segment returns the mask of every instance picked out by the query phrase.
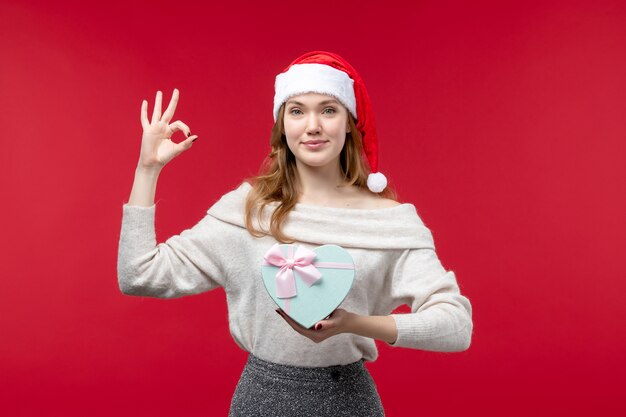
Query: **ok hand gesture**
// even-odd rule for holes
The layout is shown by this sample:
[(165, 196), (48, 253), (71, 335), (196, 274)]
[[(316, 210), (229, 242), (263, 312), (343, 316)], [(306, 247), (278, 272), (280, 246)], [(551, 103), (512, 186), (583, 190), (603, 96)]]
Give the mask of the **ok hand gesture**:
[[(148, 104), (147, 100), (143, 100), (141, 110), (141, 121), (143, 129), (140, 158), (138, 165), (143, 168), (160, 169), (175, 157), (192, 146), (193, 141), (197, 140), (197, 135), (190, 135), (190, 129), (186, 124), (179, 120), (170, 123), (177, 105), (179, 93), (178, 89), (174, 89), (172, 97), (168, 106), (164, 113), (161, 116), (162, 92), (157, 90), (155, 105), (152, 115), (152, 119), (149, 121), (147, 116)], [(172, 135), (178, 130), (182, 131), (187, 138), (179, 143), (176, 143), (171, 140)]]

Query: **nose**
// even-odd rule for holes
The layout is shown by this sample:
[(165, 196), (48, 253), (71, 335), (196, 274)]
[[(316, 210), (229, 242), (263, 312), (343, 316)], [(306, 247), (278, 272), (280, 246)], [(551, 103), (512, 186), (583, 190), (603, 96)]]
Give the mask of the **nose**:
[(317, 115), (312, 112), (312, 114), (308, 117), (307, 121), (306, 130), (308, 134), (314, 134), (312, 135), (319, 133), (321, 127)]

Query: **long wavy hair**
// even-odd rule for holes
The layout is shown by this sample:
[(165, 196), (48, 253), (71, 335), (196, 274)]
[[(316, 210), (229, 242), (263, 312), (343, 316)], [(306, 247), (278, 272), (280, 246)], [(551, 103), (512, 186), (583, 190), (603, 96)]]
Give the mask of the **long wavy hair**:
[[(271, 133), (271, 150), (269, 154), (264, 160), (257, 175), (245, 179), (252, 187), (246, 199), (244, 219), (247, 230), (255, 237), (263, 237), (269, 233), (278, 241), (282, 243), (293, 243), (297, 240), (284, 234), (281, 229), (289, 213), (294, 207), (298, 199), (297, 184), (297, 172), (295, 156), (288, 147), (284, 130), (284, 122), (285, 102), (280, 109)], [(348, 121), (351, 131), (346, 133), (346, 140), (339, 158), (345, 186), (355, 185), (373, 194), (397, 201), (397, 192), (388, 185), (381, 193), (373, 193), (367, 186), (367, 180), (370, 170), (363, 159), (362, 152), (363, 147), (361, 134), (356, 127), (356, 121), (350, 112), (348, 112)], [(278, 203), (270, 218), (269, 231), (255, 228), (253, 224), (253, 218), (260, 219), (268, 203)]]

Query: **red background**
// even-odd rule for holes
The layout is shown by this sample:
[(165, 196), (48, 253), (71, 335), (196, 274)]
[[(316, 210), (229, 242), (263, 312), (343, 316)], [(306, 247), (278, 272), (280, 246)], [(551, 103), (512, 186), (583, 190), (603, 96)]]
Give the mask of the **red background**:
[(443, 266), (456, 272), (461, 289), (474, 306), (474, 336), (470, 349), (460, 353), (439, 353), (380, 346), (380, 358), (369, 364), (388, 416), (490, 416), (617, 415), (626, 410), (621, 400), (626, 361), (623, 252), (625, 248), (626, 3), (622, 1), (502, 1), (340, 2), (222, 2), (216, 5), (153, 1), (143, 3), (108, 1), (95, 6), (79, 2), (52, 3), (4, 0), (0, 3), (1, 185), (2, 274), (0, 298), (0, 414), (8, 416), (225, 415), (246, 357), (230, 337), (223, 289), (171, 301), (121, 295), (117, 285), (116, 262), (122, 206), (128, 199), (139, 154), (141, 101), (147, 98), (151, 115), (155, 92), (162, 89), (167, 104), (174, 86), (181, 91), (175, 118), (186, 122), (200, 139), (165, 168), (157, 187), (157, 234), (159, 242), (194, 225), (218, 198), (255, 172), (269, 149), (274, 76), (296, 57), (309, 50), (329, 50), (344, 56), (363, 76), (373, 101), (380, 140), (380, 168), (398, 189), (401, 201), (413, 203), (434, 236)]

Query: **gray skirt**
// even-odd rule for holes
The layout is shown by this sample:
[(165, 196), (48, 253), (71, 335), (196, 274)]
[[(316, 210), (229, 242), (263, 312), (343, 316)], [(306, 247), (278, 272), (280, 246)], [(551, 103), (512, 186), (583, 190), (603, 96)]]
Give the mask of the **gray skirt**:
[(374, 381), (364, 363), (364, 359), (347, 365), (338, 365), (326, 367), (300, 367), (271, 363), (250, 354), (235, 390), (230, 406), (229, 417), (252, 416), (279, 416), (283, 417), (296, 416), (353, 416), (364, 416), (371, 417), (384, 416), (384, 410)]

